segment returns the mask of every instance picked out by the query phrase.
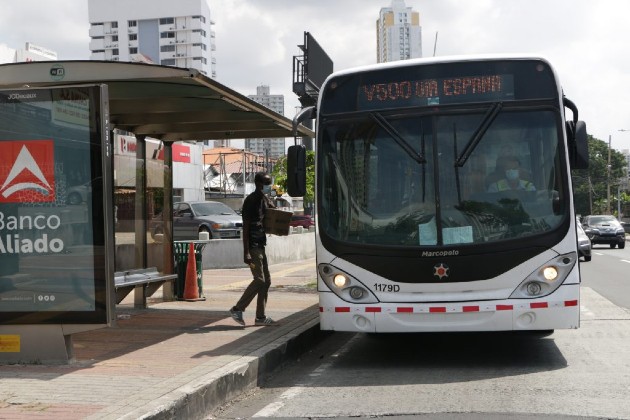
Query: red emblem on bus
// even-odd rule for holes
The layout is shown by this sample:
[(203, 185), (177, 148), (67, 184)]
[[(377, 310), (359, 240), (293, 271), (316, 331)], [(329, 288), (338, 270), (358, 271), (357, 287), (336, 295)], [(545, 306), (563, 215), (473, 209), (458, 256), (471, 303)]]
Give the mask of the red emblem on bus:
[(444, 278), (449, 276), (449, 272), (450, 268), (445, 264), (443, 263), (439, 263), (441, 264), (436, 264), (434, 267), (434, 271), (433, 275), (439, 277), (440, 281)]
[(54, 144), (52, 140), (32, 140), (30, 141), (6, 141), (0, 142), (0, 155), (8, 165), (0, 165), (0, 203), (43, 202), (55, 202), (54, 163)]

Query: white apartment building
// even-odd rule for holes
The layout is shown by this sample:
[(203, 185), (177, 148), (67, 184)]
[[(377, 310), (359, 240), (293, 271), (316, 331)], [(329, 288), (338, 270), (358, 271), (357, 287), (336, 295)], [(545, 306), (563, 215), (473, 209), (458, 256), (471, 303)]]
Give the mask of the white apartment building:
[(210, 78), (216, 78), (215, 45), (215, 35), (213, 31), (209, 7), (206, 0), (187, 0), (167, 1), (145, 0), (88, 0), (88, 13), (90, 25), (90, 60), (123, 61), (138, 61), (185, 68), (195, 68)]
[(5, 63), (30, 62), (35, 61), (48, 61), (57, 60), (57, 54), (56, 52), (26, 41), (24, 49), (14, 49), (9, 47), (5, 44), (0, 44), (0, 64)]
[(378, 19), (376, 23), (377, 29), (377, 63), (409, 59), (422, 57), (422, 33), (420, 24), (419, 13), (413, 11), (411, 7), (406, 7), (404, 0), (392, 0), (391, 6), (387, 7), (381, 8)]
[[(285, 154), (285, 138), (255, 138), (255, 139), (245, 139), (245, 150), (263, 156), (271, 158), (277, 158)], [(270, 86), (262, 85), (257, 87), (257, 95), (248, 95), (249, 98), (266, 107), (284, 116), (284, 95), (270, 95)]]

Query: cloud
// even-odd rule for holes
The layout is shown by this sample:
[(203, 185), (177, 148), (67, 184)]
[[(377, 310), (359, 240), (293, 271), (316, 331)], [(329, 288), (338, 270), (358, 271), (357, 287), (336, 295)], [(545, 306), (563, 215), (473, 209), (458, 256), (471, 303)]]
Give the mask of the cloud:
[[(630, 33), (627, 17), (630, 13), (630, 2), (623, 0), (474, 0), (405, 0), (406, 5), (419, 12), (422, 27), (424, 56), (431, 57), (437, 33), (437, 55), (526, 52), (547, 56), (556, 69), (566, 93), (577, 104), (591, 134), (598, 138), (607, 140), (609, 134), (616, 134), (618, 148), (630, 148), (630, 133), (617, 133), (620, 128), (630, 128), (630, 116), (626, 110), (630, 61), (626, 46)], [(218, 81), (243, 94), (254, 94), (258, 85), (269, 85), (272, 94), (285, 94), (286, 114), (290, 116), (299, 103), (292, 91), (293, 56), (302, 54), (297, 45), (303, 44), (303, 31), (309, 31), (333, 60), (335, 70), (375, 63), (376, 59), (376, 40), (375, 25), (380, 9), (391, 4), (391, 0), (329, 0), (307, 1), (283, 0), (208, 0), (216, 36), (216, 66)], [(61, 59), (89, 59), (89, 37), (87, 0), (21, 0), (8, 3), (0, 17), (0, 40), (12, 48), (21, 48), (28, 41), (56, 51)]]

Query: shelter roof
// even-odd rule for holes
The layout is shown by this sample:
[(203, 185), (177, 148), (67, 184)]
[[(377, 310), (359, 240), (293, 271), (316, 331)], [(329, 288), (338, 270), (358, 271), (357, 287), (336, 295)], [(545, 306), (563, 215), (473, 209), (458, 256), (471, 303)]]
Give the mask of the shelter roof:
[[(108, 85), (110, 120), (112, 128), (116, 128), (166, 141), (256, 138), (292, 137), (292, 121), (262, 105), (204, 75), (197, 70), (148, 64), (104, 61), (44, 61), (40, 62), (14, 63), (0, 65), (0, 89), (8, 89), (79, 85), (84, 84), (104, 84)], [(313, 131), (303, 126), (299, 126), (299, 136), (313, 137)]]

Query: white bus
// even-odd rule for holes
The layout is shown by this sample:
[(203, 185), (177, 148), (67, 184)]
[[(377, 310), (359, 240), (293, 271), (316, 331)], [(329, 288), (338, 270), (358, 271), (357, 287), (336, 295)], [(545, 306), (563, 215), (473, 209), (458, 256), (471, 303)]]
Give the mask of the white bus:
[[(308, 118), (316, 118), (316, 235), (320, 323), (322, 330), (388, 332), (552, 330), (579, 327), (579, 298), (580, 276), (570, 170), (588, 167), (587, 132), (574, 104), (565, 97), (552, 66), (541, 57), (503, 56), (499, 57), (460, 57), (408, 60), (341, 71), (330, 75), (322, 86), (316, 108), (304, 109), (294, 120), (294, 126)], [(305, 186), (304, 147), (296, 144), (288, 152), (288, 194), (302, 196)]]

